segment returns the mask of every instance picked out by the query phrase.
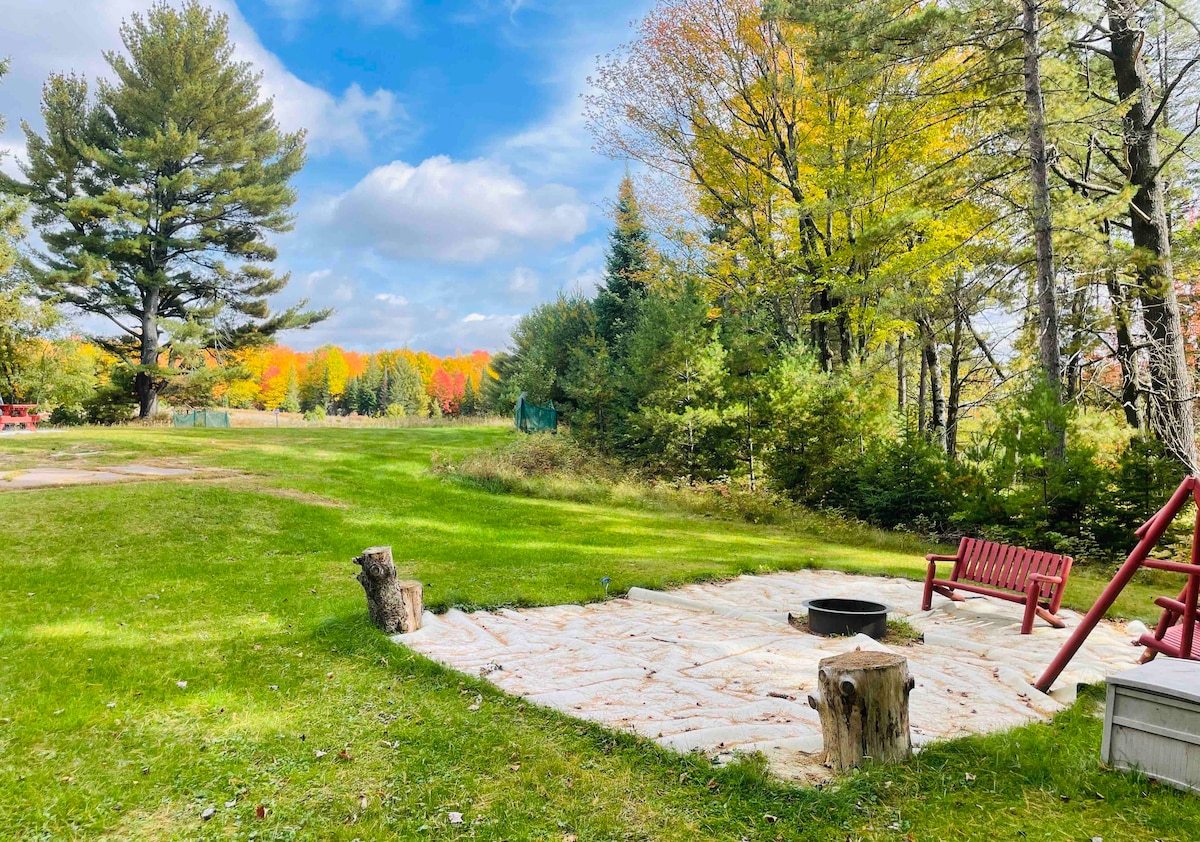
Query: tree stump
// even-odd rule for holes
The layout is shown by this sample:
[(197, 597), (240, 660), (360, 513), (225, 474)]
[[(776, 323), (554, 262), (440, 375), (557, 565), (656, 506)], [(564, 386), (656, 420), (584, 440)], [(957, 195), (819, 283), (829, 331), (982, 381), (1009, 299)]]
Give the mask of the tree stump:
[(362, 568), (356, 577), (365, 590), (370, 619), (386, 633), (408, 633), (420, 629), (423, 611), (422, 586), (418, 581), (397, 579), (397, 573), (390, 546), (366, 548), (361, 555), (352, 560)]
[(860, 766), (864, 760), (895, 762), (910, 758), (912, 751), (909, 718), (909, 694), (915, 684), (908, 672), (906, 657), (892, 653), (860, 650), (820, 660), (818, 675), (818, 693), (808, 697), (808, 704), (820, 714), (824, 744), (830, 766), (839, 771)]

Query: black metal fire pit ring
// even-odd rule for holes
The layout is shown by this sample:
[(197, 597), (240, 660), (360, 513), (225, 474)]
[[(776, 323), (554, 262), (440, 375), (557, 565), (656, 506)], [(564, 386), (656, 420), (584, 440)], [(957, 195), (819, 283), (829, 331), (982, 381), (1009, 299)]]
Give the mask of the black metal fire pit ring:
[(878, 640), (886, 634), (888, 613), (892, 608), (885, 604), (868, 600), (845, 598), (820, 598), (803, 601), (803, 605), (808, 610), (808, 626), (811, 633), (827, 636), (845, 636), (864, 634)]

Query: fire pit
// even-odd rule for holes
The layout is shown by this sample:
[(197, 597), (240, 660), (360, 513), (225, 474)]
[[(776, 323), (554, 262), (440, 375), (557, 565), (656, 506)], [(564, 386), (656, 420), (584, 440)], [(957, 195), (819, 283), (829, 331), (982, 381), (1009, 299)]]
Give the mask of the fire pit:
[(809, 600), (802, 603), (808, 611), (808, 628), (811, 633), (826, 636), (847, 636), (862, 633), (877, 640), (886, 634), (888, 605), (866, 600), (843, 598), (822, 598)]

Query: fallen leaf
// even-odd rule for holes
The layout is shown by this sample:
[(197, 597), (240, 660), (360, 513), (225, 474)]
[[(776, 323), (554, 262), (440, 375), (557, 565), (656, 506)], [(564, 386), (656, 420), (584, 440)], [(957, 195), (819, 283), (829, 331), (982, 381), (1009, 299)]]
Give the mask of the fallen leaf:
[(264, 819), (267, 813), (267, 809), (265, 805), (261, 804), (256, 807), (256, 817), (260, 819)]
[(976, 775), (969, 773), (965, 773), (965, 780), (968, 782), (972, 782), (976, 780)]
[(225, 802), (224, 806), (227, 808), (231, 808), (235, 807), (237, 803), (236, 799)]
[(317, 759), (324, 757), (327, 753), (327, 751), (319, 750), (315, 750), (315, 755)]
[(203, 811), (200, 816), (203, 821), (208, 821), (215, 815), (216, 809), (210, 806)]
[(343, 749), (338, 752), (337, 759), (344, 761), (352, 760), (352, 756), (347, 749)]
[(463, 816), (461, 812), (456, 812), (452, 811), (448, 813), (449, 819), (450, 824), (463, 824)]
[(185, 680), (180, 680), (175, 683), (179, 689), (186, 689), (189, 683)]

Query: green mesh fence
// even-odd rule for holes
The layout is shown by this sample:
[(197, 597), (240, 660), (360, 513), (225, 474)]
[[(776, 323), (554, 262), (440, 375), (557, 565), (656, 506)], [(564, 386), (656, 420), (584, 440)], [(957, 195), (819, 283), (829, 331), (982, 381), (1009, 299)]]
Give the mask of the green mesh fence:
[(211, 410), (199, 410), (191, 412), (174, 413), (174, 427), (181, 428), (203, 427), (208, 428), (227, 428), (231, 427), (228, 412)]
[(557, 432), (557, 411), (552, 404), (548, 406), (537, 406), (528, 402), (525, 393), (522, 393), (516, 403), (514, 422), (517, 429), (525, 433), (542, 432)]

